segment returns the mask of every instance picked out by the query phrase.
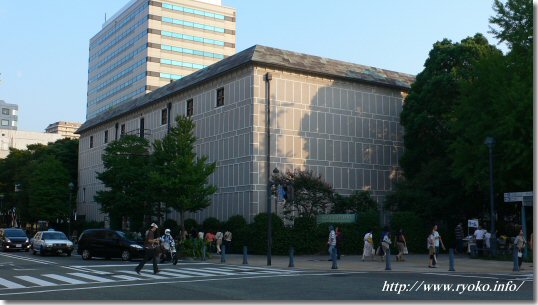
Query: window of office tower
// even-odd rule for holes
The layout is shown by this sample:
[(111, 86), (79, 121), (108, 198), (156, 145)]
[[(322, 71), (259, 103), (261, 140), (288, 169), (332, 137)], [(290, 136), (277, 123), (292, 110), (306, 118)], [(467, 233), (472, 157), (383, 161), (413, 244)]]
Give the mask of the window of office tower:
[(216, 106), (219, 107), (224, 105), (224, 88), (220, 88), (218, 89), (217, 90), (217, 95)]
[(9, 115), (10, 113), (9, 109), (7, 108), (2, 108), (2, 114), (5, 115)]

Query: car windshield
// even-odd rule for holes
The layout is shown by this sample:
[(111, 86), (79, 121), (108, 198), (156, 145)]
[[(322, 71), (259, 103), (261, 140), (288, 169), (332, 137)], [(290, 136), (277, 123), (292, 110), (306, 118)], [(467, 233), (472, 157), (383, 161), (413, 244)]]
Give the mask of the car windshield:
[(63, 232), (44, 232), (43, 235), (42, 239), (45, 240), (60, 240), (67, 239), (67, 238)]
[(143, 239), (138, 235), (138, 234), (134, 232), (130, 232), (116, 231), (120, 236), (128, 240), (135, 241), (139, 241)]
[(5, 230), (5, 235), (8, 237), (27, 237), (23, 230), (18, 229), (14, 229), (12, 230)]

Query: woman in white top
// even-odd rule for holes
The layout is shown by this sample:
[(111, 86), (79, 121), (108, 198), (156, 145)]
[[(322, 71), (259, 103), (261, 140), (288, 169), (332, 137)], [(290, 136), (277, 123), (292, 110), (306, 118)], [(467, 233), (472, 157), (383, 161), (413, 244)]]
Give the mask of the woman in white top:
[(223, 234), (220, 230), (216, 233), (215, 238), (216, 240), (217, 254), (221, 254), (221, 247), (223, 239)]
[(375, 252), (374, 249), (373, 240), (372, 229), (365, 234), (363, 239), (364, 241), (364, 246), (363, 250), (362, 261), (364, 261), (365, 257), (366, 257), (370, 256), (372, 259), (373, 261)]

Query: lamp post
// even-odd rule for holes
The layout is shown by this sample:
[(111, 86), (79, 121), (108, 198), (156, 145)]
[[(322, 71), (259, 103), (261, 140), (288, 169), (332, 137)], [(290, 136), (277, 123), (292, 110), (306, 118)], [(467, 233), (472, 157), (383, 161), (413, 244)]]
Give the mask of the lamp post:
[[(268, 225), (267, 234), (267, 265), (271, 267), (271, 260), (272, 238), (272, 201), (271, 203), (272, 189), (273, 183), (270, 179), (268, 185), (268, 190), (269, 194), (267, 204), (267, 212), (268, 220), (267, 227)], [(276, 176), (279, 172), (278, 168), (274, 168), (273, 172)]]
[(74, 184), (71, 182), (69, 182), (68, 186), (69, 190), (69, 194), (68, 209), (68, 238), (70, 238), (71, 230), (71, 215), (72, 213), (71, 208), (72, 192), (74, 188)]
[(485, 140), (484, 144), (488, 146), (489, 152), (489, 169), (490, 191), (490, 207), (491, 229), (490, 227), (491, 233), (490, 245), (491, 247), (491, 253), (494, 257), (496, 254), (496, 242), (495, 221), (494, 198), (493, 174), (493, 148), (495, 144), (495, 139), (489, 135)]

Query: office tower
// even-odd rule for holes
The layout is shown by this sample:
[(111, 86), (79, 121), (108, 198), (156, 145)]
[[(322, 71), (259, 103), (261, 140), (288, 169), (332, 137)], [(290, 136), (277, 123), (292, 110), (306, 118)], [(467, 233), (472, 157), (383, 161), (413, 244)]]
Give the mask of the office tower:
[(161, 1), (133, 0), (104, 23), (101, 30), (90, 40), (88, 78), (87, 105), (86, 119), (90, 119), (110, 109), (150, 92), (171, 82), (212, 64), (235, 53), (235, 31), (236, 27), (235, 16), (235, 9), (222, 6), (220, 0), (165, 0)]
[(14, 104), (9, 104), (2, 100), (0, 100), (0, 129), (2, 129), (17, 130), (18, 118), (18, 105)]
[(62, 135), (65, 138), (75, 139), (79, 138), (79, 135), (74, 133), (81, 125), (80, 123), (74, 122), (70, 122), (60, 121), (48, 125), (48, 126), (45, 130), (46, 133), (54, 133)]

